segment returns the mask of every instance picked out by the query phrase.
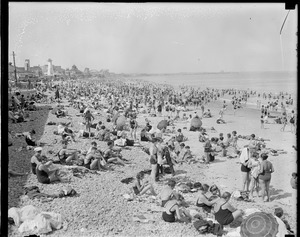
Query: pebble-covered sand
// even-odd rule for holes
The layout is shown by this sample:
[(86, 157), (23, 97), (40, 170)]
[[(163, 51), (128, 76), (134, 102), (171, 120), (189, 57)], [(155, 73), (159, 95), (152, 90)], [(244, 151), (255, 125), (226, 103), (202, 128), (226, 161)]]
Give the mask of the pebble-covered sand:
[[(113, 165), (114, 171), (92, 173), (88, 173), (82, 178), (72, 176), (70, 183), (41, 184), (37, 181), (36, 176), (31, 173), (24, 177), (9, 177), (8, 208), (15, 207), (21, 207), (32, 204), (44, 211), (49, 211), (61, 214), (65, 221), (63, 229), (52, 231), (47, 236), (170, 236), (200, 236), (192, 224), (176, 223), (166, 223), (161, 218), (161, 211), (158, 201), (146, 196), (138, 200), (128, 201), (122, 195), (131, 191), (132, 184), (125, 184), (120, 182), (123, 178), (134, 177), (138, 171), (150, 169), (149, 156), (139, 147), (132, 147), (122, 150), (123, 157), (129, 160), (132, 164), (124, 166)], [(254, 208), (273, 213), (276, 206), (280, 206), (284, 209), (286, 218), (289, 222), (292, 229), (296, 231), (296, 214), (295, 193), (289, 185), (291, 175), (296, 169), (296, 154), (292, 147), (295, 143), (295, 135), (288, 132), (283, 133), (279, 132), (280, 126), (273, 124), (263, 131), (260, 130), (258, 111), (251, 109), (243, 109), (237, 112), (236, 116), (231, 115), (233, 111), (229, 108), (223, 117), (229, 122), (225, 125), (215, 124), (215, 118), (203, 119), (203, 127), (209, 127), (214, 126), (218, 133), (222, 132), (225, 134), (234, 130), (243, 135), (254, 134), (272, 140), (266, 146), (278, 149), (282, 147), (289, 153), (268, 159), (274, 164), (275, 170), (271, 183), (272, 196), (270, 203), (251, 203), (240, 201), (232, 201), (232, 205), (242, 209)], [(202, 183), (215, 184), (220, 187), (221, 192), (239, 190), (241, 185), (241, 179), (239, 159), (229, 159), (221, 157), (217, 157), (215, 162), (208, 165), (202, 163), (175, 165), (176, 174), (175, 178), (179, 179), (185, 177)], [(82, 117), (75, 116), (79, 112), (70, 107), (66, 107), (72, 119), (62, 118), (58, 119), (49, 109), (50, 105), (39, 105), (39, 111), (29, 112), (29, 122), (9, 125), (9, 130), (19, 133), (35, 129), (37, 133), (37, 138), (48, 145), (44, 146), (43, 153), (50, 158), (60, 149), (59, 143), (55, 143), (54, 138), (60, 140), (59, 136), (54, 135), (53, 131), (58, 128), (54, 125), (44, 125), (50, 121), (55, 122), (67, 122), (72, 121), (73, 125), (72, 129), (77, 130), (81, 129), (79, 123), (83, 121)], [(13, 146), (9, 147), (9, 168), (15, 171), (24, 172), (30, 172), (30, 159), (34, 152), (26, 149), (25, 139), (21, 137), (14, 137)], [(50, 194), (58, 192), (62, 187), (72, 187), (79, 195), (75, 197), (58, 198), (48, 202), (42, 202), (38, 200), (30, 200), (23, 195), (23, 186), (38, 186), (41, 192)], [(198, 141), (198, 132), (191, 132), (187, 130), (183, 130), (184, 135), (189, 137), (185, 144), (190, 146), (193, 153), (199, 157), (203, 156), (203, 144)], [(76, 143), (68, 145), (73, 148), (88, 150), (92, 139), (79, 138)], [(134, 221), (133, 217), (138, 214), (150, 214), (153, 219), (147, 223), (141, 223)], [(188, 193), (183, 195), (188, 203), (194, 204), (198, 193)], [(172, 176), (167, 174), (161, 182), (155, 184), (155, 189), (158, 193), (165, 184), (165, 181)], [(9, 236), (22, 236), (14, 225), (9, 225)], [(208, 105), (213, 114), (217, 114), (220, 107), (219, 101)], [(156, 125), (163, 117), (150, 117), (151, 124)], [(141, 126), (145, 124), (145, 115), (138, 115), (138, 122)], [(176, 128), (190, 127), (186, 122), (176, 123)], [(94, 116), (96, 121), (102, 120), (106, 125), (104, 114)], [(102, 149), (106, 148), (106, 142), (97, 141), (98, 145)], [(237, 142), (241, 146), (248, 143), (241, 139)], [(214, 135), (212, 131), (208, 131), (209, 135)], [(144, 146), (150, 145), (142, 142)], [(194, 110), (186, 113), (194, 113)], [(53, 154), (48, 153), (51, 149)]]

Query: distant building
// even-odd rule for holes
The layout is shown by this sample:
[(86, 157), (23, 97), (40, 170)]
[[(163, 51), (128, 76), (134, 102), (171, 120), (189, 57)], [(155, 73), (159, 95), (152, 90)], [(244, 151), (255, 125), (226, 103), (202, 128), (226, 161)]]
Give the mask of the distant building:
[(29, 71), (30, 69), (30, 60), (28, 59), (25, 60), (25, 66), (24, 64), (25, 71)]
[(49, 57), (48, 62), (47, 75), (49, 76), (53, 76), (54, 74), (52, 63), (52, 61)]

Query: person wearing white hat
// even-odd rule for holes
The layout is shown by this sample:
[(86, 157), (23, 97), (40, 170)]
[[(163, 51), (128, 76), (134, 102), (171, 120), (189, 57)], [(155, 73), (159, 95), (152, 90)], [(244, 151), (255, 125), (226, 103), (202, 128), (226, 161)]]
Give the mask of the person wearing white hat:
[(35, 154), (31, 157), (31, 167), (32, 173), (36, 175), (36, 170), (37, 164), (38, 166), (41, 162), (41, 159), (42, 147), (38, 147), (34, 148), (34, 150)]

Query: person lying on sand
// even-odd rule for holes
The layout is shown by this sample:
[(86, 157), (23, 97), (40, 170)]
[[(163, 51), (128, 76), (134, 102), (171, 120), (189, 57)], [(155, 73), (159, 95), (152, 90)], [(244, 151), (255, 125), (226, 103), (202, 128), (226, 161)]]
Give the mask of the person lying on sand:
[(142, 195), (146, 193), (148, 190), (154, 196), (156, 196), (157, 195), (153, 187), (148, 181), (144, 180), (145, 176), (144, 172), (139, 172), (136, 176), (136, 180), (134, 184), (133, 189), (135, 195)]

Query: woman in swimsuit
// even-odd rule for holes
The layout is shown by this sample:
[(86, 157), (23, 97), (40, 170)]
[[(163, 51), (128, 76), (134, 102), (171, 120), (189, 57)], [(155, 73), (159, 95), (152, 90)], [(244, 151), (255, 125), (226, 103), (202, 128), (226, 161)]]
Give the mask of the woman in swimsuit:
[(267, 198), (266, 201), (269, 202), (270, 200), (270, 195), (269, 188), (271, 177), (271, 173), (275, 172), (274, 171), (274, 168), (272, 163), (271, 162), (267, 160), (268, 156), (268, 155), (264, 153), (262, 154), (261, 155), (262, 161), (260, 165), (260, 169), (258, 178), (259, 180), (260, 187), (262, 188), (262, 196), (261, 194), (262, 201), (264, 201), (265, 193), (267, 194)]
[[(214, 204), (215, 204), (218, 199), (219, 198), (215, 198), (211, 200), (210, 199), (212, 198), (209, 198), (205, 195), (208, 193), (209, 189), (209, 185), (205, 184), (203, 184), (200, 188), (201, 192), (196, 202), (196, 206), (198, 207), (202, 207), (203, 211), (207, 213), (210, 213), (212, 209)], [(217, 189), (212, 189), (212, 192), (215, 193)]]
[(172, 199), (177, 199), (179, 198), (179, 194), (174, 190), (176, 183), (176, 181), (171, 179), (171, 180), (168, 181), (168, 183), (167, 187), (164, 188), (160, 194), (160, 197), (162, 201), (161, 206), (164, 207), (167, 202)]
[(183, 218), (186, 217), (191, 220), (192, 218), (190, 214), (186, 209), (182, 208), (180, 208), (180, 206), (182, 203), (184, 199), (183, 196), (180, 195), (178, 199), (172, 199), (166, 202), (164, 206), (165, 210), (162, 214), (162, 217), (164, 221), (169, 222), (181, 221), (185, 221), (184, 220)]
[(95, 170), (106, 170), (106, 166), (105, 168), (106, 162), (103, 157), (100, 151), (97, 150), (97, 147), (94, 146), (90, 148), (90, 152), (86, 155), (84, 159), (84, 164), (82, 165), (88, 169)]
[(243, 212), (241, 209), (237, 210), (237, 209), (233, 207), (228, 203), (231, 196), (232, 195), (228, 192), (224, 192), (220, 199), (218, 199), (214, 206), (215, 218), (221, 226), (225, 225), (229, 225), (231, 223), (240, 216), (242, 216)]
[(148, 191), (149, 190), (150, 190), (151, 194), (155, 196), (157, 195), (154, 190), (153, 186), (146, 181), (144, 179), (144, 174), (143, 172), (139, 172), (136, 176), (136, 181), (134, 186), (133, 187), (133, 188), (135, 195), (142, 195)]
[(249, 188), (250, 192), (249, 197), (250, 200), (253, 200), (253, 193), (254, 189), (256, 190), (257, 194), (258, 197), (259, 195), (259, 190), (258, 192), (259, 187), (258, 182), (258, 178), (260, 167), (260, 163), (258, 159), (258, 152), (257, 154), (256, 152), (252, 154), (252, 159), (251, 157), (248, 163), (248, 167), (251, 168), (250, 175), (250, 183)]

